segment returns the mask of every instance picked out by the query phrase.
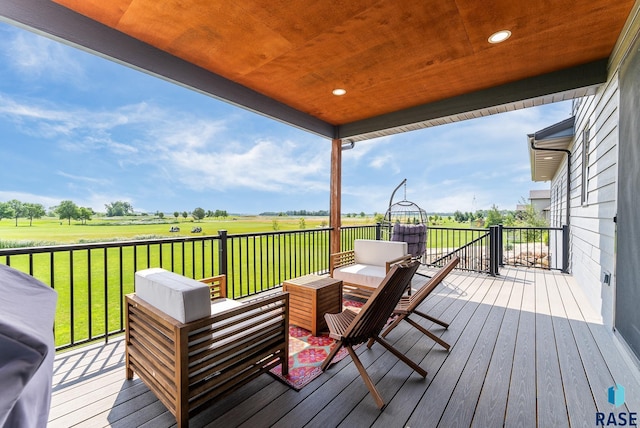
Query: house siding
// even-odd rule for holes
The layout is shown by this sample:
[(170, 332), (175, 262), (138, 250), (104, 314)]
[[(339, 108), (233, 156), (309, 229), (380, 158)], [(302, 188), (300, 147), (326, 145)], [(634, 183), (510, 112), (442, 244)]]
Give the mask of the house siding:
[[(575, 104), (575, 136), (569, 149), (571, 153), (570, 244), (570, 270), (587, 297), (590, 303), (601, 315), (605, 324), (613, 327), (614, 319), (614, 286), (602, 283), (603, 272), (613, 273), (615, 264), (615, 224), (613, 220), (617, 205), (618, 117), (619, 94), (618, 81), (618, 65), (613, 63), (608, 81), (599, 88), (595, 95), (582, 98)], [(552, 181), (551, 208), (551, 225), (556, 226), (566, 223), (566, 172), (567, 162), (566, 157)], [(587, 147), (589, 148), (587, 168), (583, 169), (584, 131), (587, 125), (590, 129)], [(582, 203), (583, 170), (588, 172), (587, 180), (586, 201)]]

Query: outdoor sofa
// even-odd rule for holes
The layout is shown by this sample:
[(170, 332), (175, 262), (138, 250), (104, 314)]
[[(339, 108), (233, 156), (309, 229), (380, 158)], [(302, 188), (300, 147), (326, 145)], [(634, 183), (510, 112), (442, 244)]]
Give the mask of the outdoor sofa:
[(400, 242), (376, 240), (355, 239), (353, 250), (335, 253), (330, 256), (330, 276), (343, 281), (344, 287), (349, 294), (367, 296), (379, 286), (390, 270), (392, 264), (410, 260), (411, 256), (408, 252), (408, 246), (406, 242)]
[(176, 418), (179, 428), (188, 426), (189, 417), (204, 409), (207, 404), (232, 391), (280, 364), (284, 375), (288, 372), (288, 293), (277, 292), (266, 297), (244, 302), (226, 299), (226, 277), (220, 276), (198, 281), (158, 268), (153, 268), (135, 272), (135, 294), (126, 295), (126, 378), (131, 379), (136, 373)]

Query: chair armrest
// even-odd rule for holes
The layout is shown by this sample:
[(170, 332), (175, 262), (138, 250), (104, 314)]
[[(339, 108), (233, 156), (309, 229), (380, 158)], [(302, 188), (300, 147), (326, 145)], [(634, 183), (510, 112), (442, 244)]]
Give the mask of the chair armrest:
[(355, 254), (354, 250), (347, 251), (336, 253), (330, 255), (330, 276), (332, 276), (335, 269), (344, 266), (350, 265), (355, 263)]
[(388, 274), (391, 268), (394, 264), (406, 261), (410, 261), (412, 256), (410, 254), (403, 256), (402, 256), (393, 260), (388, 261), (386, 262), (385, 271)]
[(226, 279), (226, 275), (219, 275), (211, 277), (200, 279), (200, 282), (208, 284), (210, 289), (210, 298), (212, 301), (219, 298), (226, 298), (227, 294)]

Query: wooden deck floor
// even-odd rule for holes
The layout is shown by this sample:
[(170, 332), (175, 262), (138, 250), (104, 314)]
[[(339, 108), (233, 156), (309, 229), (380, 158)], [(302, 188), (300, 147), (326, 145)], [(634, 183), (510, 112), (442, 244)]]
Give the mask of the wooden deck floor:
[[(370, 350), (359, 348), (358, 354), (388, 405), (382, 412), (378, 410), (350, 358), (345, 358), (299, 392), (291, 390), (266, 374), (221, 400), (191, 420), (192, 427), (303, 427), (467, 427), (529, 427), (595, 426), (596, 411), (609, 412), (615, 409), (607, 400), (607, 389), (617, 382), (626, 388), (626, 404), (614, 411), (640, 411), (640, 373), (629, 356), (623, 352), (586, 301), (571, 276), (555, 272), (509, 268), (502, 270), (500, 277), (454, 272), (421, 307), (429, 313), (451, 324), (448, 330), (433, 328), (436, 333), (453, 346), (448, 353), (407, 324), (401, 325), (387, 337), (395, 346), (428, 371), (427, 379), (421, 378), (377, 344)], [(111, 343), (91, 346), (59, 354), (55, 362), (50, 427), (91, 426), (131, 427), (135, 426), (166, 427), (175, 425), (175, 420), (139, 379), (124, 380), (124, 341), (115, 338)]]

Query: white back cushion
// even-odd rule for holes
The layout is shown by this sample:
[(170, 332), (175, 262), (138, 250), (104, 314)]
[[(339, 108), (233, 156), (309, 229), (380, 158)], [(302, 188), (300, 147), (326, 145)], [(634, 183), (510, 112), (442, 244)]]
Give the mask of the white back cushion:
[(360, 240), (356, 239), (354, 242), (355, 263), (379, 266), (384, 266), (386, 262), (399, 258), (408, 254), (408, 247), (406, 242), (405, 242), (370, 240)]
[(211, 305), (209, 288), (206, 284), (160, 268), (150, 268), (135, 273), (135, 290), (138, 297), (170, 316), (181, 322), (186, 323), (211, 315)]

